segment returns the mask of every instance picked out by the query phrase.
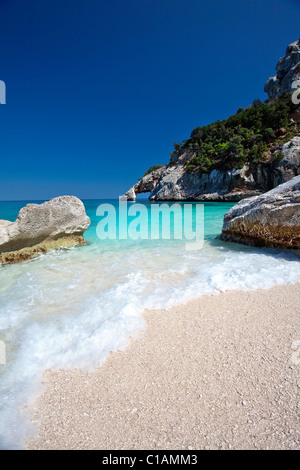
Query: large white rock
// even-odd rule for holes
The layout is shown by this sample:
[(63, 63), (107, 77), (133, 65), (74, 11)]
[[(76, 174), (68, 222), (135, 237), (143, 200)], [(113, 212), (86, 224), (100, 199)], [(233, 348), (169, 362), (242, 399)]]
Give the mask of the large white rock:
[(259, 246), (268, 246), (300, 249), (300, 176), (297, 176), (289, 181), (278, 186), (272, 190), (267, 192), (262, 195), (242, 200), (228, 211), (225, 215), (221, 238), (222, 240), (239, 242)]
[(45, 241), (56, 240), (63, 237), (82, 236), (85, 231), (90, 225), (90, 219), (86, 214), (84, 204), (76, 196), (62, 196), (53, 199), (42, 204), (29, 204), (21, 209), (15, 222), (4, 221), (0, 221), (0, 253), (10, 252), (33, 246)]

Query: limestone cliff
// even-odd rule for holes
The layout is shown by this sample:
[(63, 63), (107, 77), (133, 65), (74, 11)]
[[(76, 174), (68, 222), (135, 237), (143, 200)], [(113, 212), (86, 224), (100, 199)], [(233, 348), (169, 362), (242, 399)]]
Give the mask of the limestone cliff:
[(249, 165), (244, 165), (241, 169), (226, 171), (214, 170), (207, 174), (189, 173), (184, 164), (192, 156), (187, 152), (181, 155), (174, 165), (166, 165), (140, 179), (122, 198), (132, 201), (136, 200), (136, 194), (150, 192), (149, 199), (159, 201), (179, 201), (183, 200), (206, 201), (230, 201), (234, 202), (252, 196), (260, 194), (281, 184), (300, 174), (300, 136), (296, 136), (277, 150), (283, 152), (284, 158), (278, 163), (267, 162), (259, 165), (249, 173)]

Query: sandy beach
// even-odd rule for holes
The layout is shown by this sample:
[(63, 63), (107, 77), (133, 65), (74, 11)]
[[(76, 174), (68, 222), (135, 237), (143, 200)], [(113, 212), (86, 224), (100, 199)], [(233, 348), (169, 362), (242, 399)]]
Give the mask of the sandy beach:
[(131, 339), (126, 350), (111, 353), (107, 360), (93, 372), (74, 370), (45, 371), (45, 390), (34, 405), (33, 421), (38, 425), (38, 433), (24, 444), (28, 449), (143, 449), (147, 450), (164, 449), (300, 449), (299, 401), (300, 395), (300, 283), (253, 291), (230, 291), (216, 295), (203, 296), (186, 304), (166, 310), (144, 311), (146, 326), (139, 336)]

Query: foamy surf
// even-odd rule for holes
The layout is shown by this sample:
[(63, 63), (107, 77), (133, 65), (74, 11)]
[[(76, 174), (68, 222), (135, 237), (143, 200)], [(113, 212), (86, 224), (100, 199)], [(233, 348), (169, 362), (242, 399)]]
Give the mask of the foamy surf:
[(2, 367), (0, 391), (1, 403), (0, 435), (2, 448), (22, 448), (22, 437), (31, 431), (29, 424), (30, 407), (28, 413), (22, 414), (22, 407), (30, 402), (41, 390), (40, 386), (43, 372), (50, 368), (80, 368), (91, 370), (102, 363), (110, 352), (127, 346), (129, 338), (145, 327), (142, 315), (144, 309), (166, 308), (183, 303), (202, 294), (212, 294), (227, 290), (246, 290), (300, 282), (299, 258), (296, 253), (257, 249), (218, 241), (214, 239), (221, 227), (223, 214), (228, 207), (220, 205), (207, 205), (206, 230), (207, 237), (203, 249), (198, 251), (186, 251), (182, 241), (157, 241), (145, 240), (138, 242), (98, 241), (95, 235), (95, 202), (88, 212), (94, 222), (86, 235), (91, 244), (84, 247), (51, 253), (25, 263), (0, 268), (0, 339), (6, 343), (6, 366)]

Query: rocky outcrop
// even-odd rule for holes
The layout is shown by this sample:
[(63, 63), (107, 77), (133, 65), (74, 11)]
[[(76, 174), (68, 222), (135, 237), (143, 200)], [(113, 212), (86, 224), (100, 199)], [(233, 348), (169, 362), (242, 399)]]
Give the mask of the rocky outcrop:
[[(125, 200), (136, 201), (136, 194), (150, 192), (149, 199), (157, 201), (180, 201), (184, 200), (205, 201), (228, 201), (237, 202), (245, 198), (263, 193), (283, 183), (300, 174), (300, 136), (298, 135), (283, 145), (275, 147), (272, 143), (264, 155), (266, 161), (255, 165), (246, 165), (242, 168), (238, 168), (228, 171), (222, 171), (222, 168), (213, 170), (209, 173), (189, 172), (185, 164), (197, 154), (182, 148), (174, 152), (170, 163), (144, 176), (120, 198)], [(286, 92), (290, 93), (296, 90), (293, 86), (295, 81), (299, 80), (298, 84), (300, 89), (300, 39), (288, 46), (285, 57), (280, 58), (276, 67), (277, 75), (269, 79), (265, 86), (265, 90), (268, 94), (268, 102)], [(300, 111), (296, 106), (290, 118), (291, 122), (300, 122)], [(289, 134), (285, 128), (275, 129), (277, 136), (281, 136), (282, 140)], [(282, 157), (281, 161), (277, 160), (276, 155)], [(259, 106), (260, 104), (254, 102), (253, 106)], [(291, 132), (291, 136), (296, 134)]]
[(237, 202), (245, 198), (260, 194), (300, 174), (300, 137), (296, 136), (291, 141), (276, 149), (284, 155), (283, 159), (278, 163), (267, 163), (259, 165), (252, 170), (246, 165), (241, 169), (226, 171), (214, 170), (207, 174), (190, 173), (186, 171), (185, 162), (193, 156), (187, 152), (181, 155), (173, 165), (166, 165), (140, 179), (121, 199), (136, 201), (136, 194), (150, 192), (149, 199), (159, 201), (179, 201), (183, 200), (206, 201), (228, 201)]
[(244, 197), (259, 194), (259, 192), (252, 188), (252, 178), (247, 176), (248, 166), (238, 170), (233, 170), (225, 172), (214, 170), (207, 174), (190, 173), (186, 171), (184, 166), (179, 162), (172, 166), (167, 168), (151, 193), (149, 199), (158, 201), (171, 200), (220, 201), (237, 201)]
[(241, 201), (225, 214), (222, 232), (221, 239), (227, 241), (232, 241), (257, 246), (262, 246), (300, 249), (300, 175), (260, 196), (254, 197)]
[(265, 85), (264, 91), (268, 94), (268, 99), (271, 100), (281, 95), (285, 92), (291, 93), (295, 91), (295, 87), (292, 86), (294, 82), (300, 79), (300, 40), (298, 40), (288, 46), (286, 50), (286, 55), (280, 58), (276, 66), (277, 73), (275, 77), (270, 77), (267, 81)]
[(123, 200), (136, 201), (136, 195), (140, 193), (152, 192), (163, 176), (167, 166), (164, 166), (146, 175), (142, 178), (119, 199)]
[(21, 209), (15, 222), (4, 221), (0, 220), (0, 260), (4, 263), (19, 261), (30, 258), (36, 254), (42, 252), (46, 252), (50, 249), (72, 246), (85, 243), (83, 234), (90, 224), (90, 219), (87, 217), (83, 203), (77, 198), (73, 196), (61, 196), (53, 199), (42, 204), (29, 204)]
[[(238, 201), (243, 197), (247, 197), (261, 193), (251, 188), (251, 176), (249, 179), (247, 175), (248, 166), (242, 169), (225, 172), (214, 170), (208, 174), (201, 175), (187, 172), (184, 164), (193, 156), (188, 152), (183, 153), (185, 154), (180, 155), (175, 164), (164, 166), (140, 179), (138, 183), (131, 188), (121, 199), (125, 200), (136, 201), (136, 194), (146, 192), (150, 192), (149, 199), (159, 201), (176, 201), (187, 200), (210, 201)], [(244, 187), (249, 182), (249, 188)], [(243, 188), (243, 191), (238, 189)]]

